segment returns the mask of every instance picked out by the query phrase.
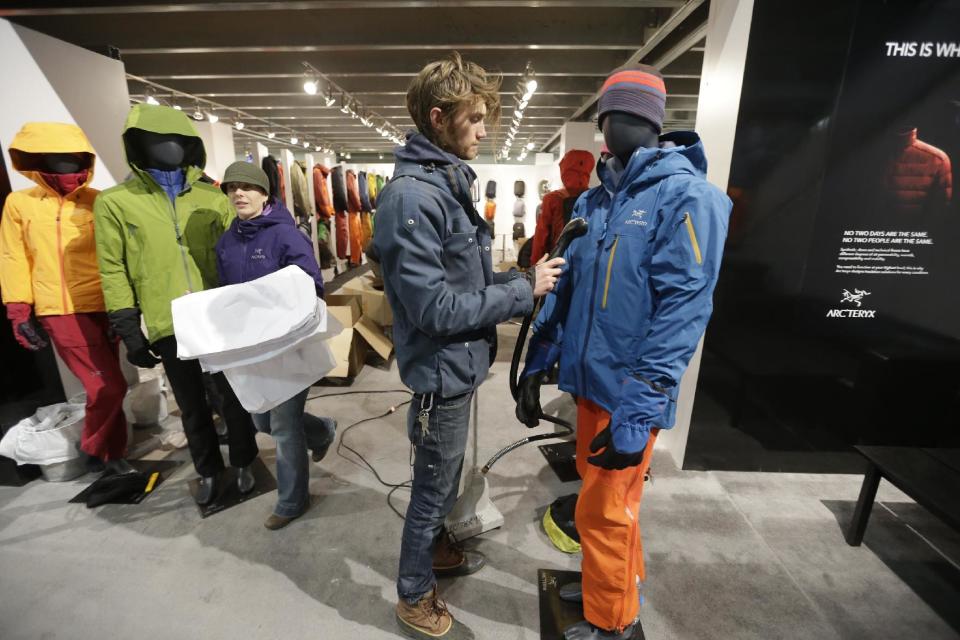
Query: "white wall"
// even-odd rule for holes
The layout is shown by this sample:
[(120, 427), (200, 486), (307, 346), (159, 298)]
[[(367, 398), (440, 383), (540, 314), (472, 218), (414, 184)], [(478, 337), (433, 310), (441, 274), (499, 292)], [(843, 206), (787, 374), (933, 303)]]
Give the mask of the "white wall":
[[(10, 166), (8, 147), (16, 132), (27, 122), (46, 121), (72, 123), (81, 126), (98, 156), (92, 187), (103, 189), (122, 181), (129, 172), (122, 146), (121, 133), (130, 105), (124, 67), (120, 62), (0, 19), (0, 63), (5, 90), (0, 101), (0, 144), (3, 148), (4, 160)], [(11, 170), (11, 184), (14, 191), (32, 186), (32, 182)]]
[(206, 155), (206, 164), (205, 171), (207, 175), (216, 180), (220, 181), (226, 168), (236, 160), (232, 126), (221, 122), (213, 123), (205, 120), (192, 122), (203, 142)]
[[(696, 128), (703, 142), (708, 162), (707, 179), (725, 192), (729, 176), (754, 0), (713, 0), (710, 4), (706, 42), (698, 105)], [(668, 450), (678, 467), (682, 467), (688, 438), (703, 345), (702, 339), (680, 384), (676, 423), (673, 429), (663, 432), (656, 445)]]

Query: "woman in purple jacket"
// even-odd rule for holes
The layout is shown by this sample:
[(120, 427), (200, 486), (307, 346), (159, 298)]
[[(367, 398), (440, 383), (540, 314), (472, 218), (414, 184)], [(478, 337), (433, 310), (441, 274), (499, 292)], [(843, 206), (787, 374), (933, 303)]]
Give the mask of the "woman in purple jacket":
[[(268, 177), (262, 169), (239, 160), (226, 169), (221, 186), (236, 210), (237, 216), (216, 245), (217, 264), (221, 285), (236, 284), (256, 279), (291, 265), (298, 266), (315, 280), (317, 295), (323, 297), (323, 281), (311, 244), (295, 225), (292, 215), (280, 201), (270, 198)], [(278, 501), (273, 512), (263, 524), (270, 530), (281, 529), (303, 513), (310, 506), (308, 446), (315, 462), (321, 460), (335, 437), (336, 422), (330, 418), (319, 418), (304, 412), (309, 387), (292, 398), (266, 413), (251, 415), (258, 430), (272, 435), (277, 445), (276, 461), (278, 486)]]

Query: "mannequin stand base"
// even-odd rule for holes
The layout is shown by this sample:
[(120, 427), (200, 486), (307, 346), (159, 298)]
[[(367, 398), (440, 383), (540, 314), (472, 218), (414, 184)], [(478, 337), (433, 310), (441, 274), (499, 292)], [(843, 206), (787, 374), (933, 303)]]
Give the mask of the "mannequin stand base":
[(538, 448), (541, 452), (549, 465), (561, 482), (570, 482), (580, 480), (576, 467), (575, 457), (576, 453), (576, 445), (575, 441), (564, 441), (566, 442), (553, 443), (539, 446)]
[[(206, 505), (196, 505), (203, 519), (263, 494), (276, 490), (277, 486), (276, 480), (259, 457), (250, 465), (255, 478), (255, 486), (248, 494), (241, 494), (237, 487), (236, 476), (236, 469), (228, 466), (222, 474), (220, 494), (210, 503)], [(191, 496), (195, 496), (199, 488), (200, 478), (193, 478), (188, 483)]]
[[(170, 460), (128, 460), (129, 464), (137, 471), (145, 474), (148, 476), (155, 472), (159, 474), (156, 480), (150, 493), (152, 493), (184, 463), (182, 461)], [(78, 494), (69, 500), (70, 503), (86, 503), (88, 494), (90, 491), (92, 483), (90, 483)], [(149, 494), (145, 493), (132, 496), (121, 504), (138, 504), (144, 500)]]
[[(581, 581), (581, 573), (574, 571), (565, 571), (545, 569), (538, 569), (540, 625), (540, 640), (563, 640), (563, 632), (570, 626), (584, 620), (582, 607), (581, 603), (572, 603), (561, 600), (559, 593), (559, 588), (568, 583)], [(631, 640), (644, 640), (644, 634), (640, 624), (638, 623)]]

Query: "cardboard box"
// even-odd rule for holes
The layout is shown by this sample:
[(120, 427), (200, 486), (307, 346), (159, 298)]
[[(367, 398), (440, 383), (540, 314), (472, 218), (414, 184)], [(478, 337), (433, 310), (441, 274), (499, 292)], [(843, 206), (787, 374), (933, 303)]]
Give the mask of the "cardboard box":
[(336, 336), (328, 340), (328, 345), (337, 363), (335, 368), (326, 375), (329, 377), (351, 377), (357, 375), (362, 368), (365, 360), (367, 343), (356, 329), (357, 324), (361, 318), (361, 309), (358, 296), (352, 295), (327, 295), (326, 300), (328, 313), (335, 317), (344, 326), (344, 330)]
[(360, 297), (362, 315), (366, 317), (381, 327), (392, 326), (393, 320), (392, 311), (384, 292), (376, 289), (372, 286), (373, 276), (370, 272), (349, 280), (340, 288), (339, 293), (346, 294), (354, 294)]

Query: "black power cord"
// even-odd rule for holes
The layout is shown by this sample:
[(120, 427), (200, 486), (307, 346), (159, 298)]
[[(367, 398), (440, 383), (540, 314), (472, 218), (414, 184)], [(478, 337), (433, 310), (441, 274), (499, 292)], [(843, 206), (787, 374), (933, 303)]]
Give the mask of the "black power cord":
[(345, 449), (357, 457), (362, 464), (371, 472), (379, 483), (391, 489), (386, 496), (387, 504), (394, 513), (403, 520), (405, 516), (394, 505), (391, 500), (394, 493), (400, 489), (409, 489), (412, 485), (412, 479), (399, 483), (392, 483), (383, 479), (377, 470), (364, 456), (351, 446), (345, 443), (346, 434), (352, 429), (364, 423), (388, 417), (399, 409), (412, 401), (413, 393), (406, 389), (392, 389), (390, 390), (354, 390), (309, 396), (306, 400), (310, 400), (331, 397), (360, 394), (372, 394), (405, 393), (411, 398), (399, 404), (391, 406), (387, 411), (382, 414), (362, 419), (347, 426), (341, 431), (336, 450), (337, 455), (353, 463), (358, 464), (356, 460), (344, 455), (341, 449)]

